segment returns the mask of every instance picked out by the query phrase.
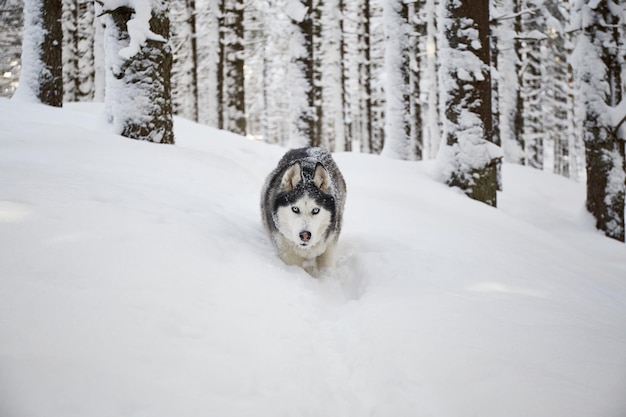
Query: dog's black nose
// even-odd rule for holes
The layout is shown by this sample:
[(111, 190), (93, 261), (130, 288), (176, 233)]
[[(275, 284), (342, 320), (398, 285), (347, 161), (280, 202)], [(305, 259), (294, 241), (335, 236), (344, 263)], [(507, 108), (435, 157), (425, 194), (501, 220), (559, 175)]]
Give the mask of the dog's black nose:
[(311, 233), (308, 231), (301, 231), (299, 235), (300, 239), (304, 242), (308, 242), (311, 238)]

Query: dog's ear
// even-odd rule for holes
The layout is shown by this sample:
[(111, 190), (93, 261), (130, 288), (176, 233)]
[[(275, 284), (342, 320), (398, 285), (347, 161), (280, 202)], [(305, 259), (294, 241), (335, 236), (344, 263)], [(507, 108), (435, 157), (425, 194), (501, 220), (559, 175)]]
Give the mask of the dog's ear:
[(318, 163), (315, 170), (313, 181), (317, 188), (326, 193), (329, 193), (331, 190), (331, 180), (329, 175), (327, 171), (321, 163)]
[(302, 180), (301, 175), (301, 169), (300, 164), (296, 163), (287, 170), (283, 176), (281, 183), (281, 189), (284, 191), (290, 191), (294, 189)]

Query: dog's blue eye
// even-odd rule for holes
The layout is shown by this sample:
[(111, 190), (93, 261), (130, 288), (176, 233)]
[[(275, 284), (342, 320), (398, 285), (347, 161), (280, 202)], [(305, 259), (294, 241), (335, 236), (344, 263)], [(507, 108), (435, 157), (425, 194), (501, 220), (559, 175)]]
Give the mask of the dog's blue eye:
[(295, 206), (292, 206), (292, 211), (297, 214), (298, 213), (300, 212), (299, 208)]
[(319, 208), (315, 208), (312, 210), (312, 214), (315, 215), (319, 213), (320, 211), (320, 209)]

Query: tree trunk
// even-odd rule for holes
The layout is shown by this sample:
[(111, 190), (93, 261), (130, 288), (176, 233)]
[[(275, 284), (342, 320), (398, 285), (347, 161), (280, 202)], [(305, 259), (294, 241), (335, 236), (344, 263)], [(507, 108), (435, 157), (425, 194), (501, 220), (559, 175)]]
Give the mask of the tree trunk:
[(196, 14), (197, 12), (195, 0), (187, 0), (187, 8), (189, 17), (188, 19), (188, 23), (190, 30), (190, 39), (191, 67), (191, 84), (192, 116), (192, 120), (199, 121), (199, 98), (198, 77), (199, 65), (198, 50), (197, 33)]
[[(170, 81), (172, 57), (169, 45), (165, 42), (147, 39), (135, 55), (124, 58), (120, 56), (108, 57), (110, 67), (113, 75), (107, 79), (107, 104), (114, 127), (118, 133), (129, 138), (159, 143), (173, 144), (174, 140)], [(126, 27), (135, 11), (124, 6), (108, 12), (111, 16), (107, 26), (107, 42), (116, 42), (117, 46), (106, 49), (119, 55), (120, 47), (128, 44), (130, 39)], [(151, 32), (165, 39), (169, 39), (170, 28), (169, 23), (169, 4), (165, 0), (153, 7), (149, 24)]]
[(315, 104), (314, 77), (314, 52), (313, 35), (314, 31), (313, 22), (313, 0), (293, 1), (290, 16), (294, 28), (293, 41), (298, 47), (292, 48), (291, 85), (292, 91), (291, 95), (292, 127), (289, 142), (290, 147), (298, 147), (309, 146), (314, 143), (315, 125), (315, 116), (314, 112)]
[(63, 9), (63, 67), (64, 89), (64, 102), (93, 101), (95, 91), (94, 80), (95, 76), (94, 43), (95, 34), (94, 23), (94, 2), (90, 0), (64, 0)]
[(62, 37), (61, 19), (62, 15), (62, 0), (26, 0), (24, 7), (24, 35), (22, 49), (22, 72), (20, 78), (20, 95), (37, 100), (41, 103), (57, 107), (61, 107), (63, 103)]
[(223, 13), (220, 30), (222, 40), (221, 51), (223, 69), (222, 80), (222, 93), (223, 129), (242, 135), (246, 135), (245, 97), (244, 90), (244, 30), (243, 26), (244, 18), (244, 6), (242, 0), (223, 0)]
[(364, 61), (363, 65), (364, 79), (364, 116), (365, 127), (362, 142), (366, 144), (366, 149), (369, 153), (372, 148), (373, 133), (372, 96), (372, 90), (371, 86), (372, 82), (371, 41), (372, 43), (371, 28), (371, 9), (370, 0), (365, 0), (363, 6), (363, 45)]
[(583, 10), (583, 22), (587, 24), (581, 37), (579, 46), (585, 54), (579, 65), (579, 72), (582, 82), (582, 89), (586, 112), (584, 123), (587, 169), (587, 208), (596, 220), (596, 227), (604, 232), (607, 236), (620, 241), (625, 241), (624, 202), (626, 191), (624, 165), (625, 161), (624, 142), (619, 138), (610, 118), (606, 113), (609, 109), (618, 105), (622, 99), (622, 90), (620, 50), (623, 46), (619, 15), (611, 12), (622, 9), (611, 0), (604, 0), (597, 3), (594, 8), (586, 4)]
[(386, 97), (385, 128), (385, 142), (383, 148), (382, 155), (397, 159), (410, 160), (415, 159), (414, 150), (411, 146), (411, 101), (410, 64), (409, 7), (403, 0), (388, 0), (384, 5), (384, 16), (387, 47), (385, 55), (385, 65), (387, 80), (385, 87)]
[(499, 147), (490, 142), (492, 129), (489, 35), (489, 0), (471, 1), (446, 0), (440, 5), (441, 27), (444, 31), (445, 38), (441, 53), (440, 84), (444, 97), (445, 115), (443, 127), (443, 135), (445, 140), (440, 149), (438, 160), (444, 179), (449, 186), (458, 187), (470, 197), (496, 207), (497, 175), (497, 163), (501, 155)]

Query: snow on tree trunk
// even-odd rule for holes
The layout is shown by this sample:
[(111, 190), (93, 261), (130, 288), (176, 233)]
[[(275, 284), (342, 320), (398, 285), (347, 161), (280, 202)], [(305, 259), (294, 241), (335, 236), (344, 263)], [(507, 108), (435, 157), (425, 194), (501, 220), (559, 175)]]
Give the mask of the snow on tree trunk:
[[(363, 13), (362, 17), (363, 29), (363, 40), (362, 44), (363, 54), (363, 96), (364, 100), (363, 107), (364, 112), (363, 117), (365, 126), (361, 142), (367, 144), (367, 149), (372, 150), (372, 141), (374, 136), (373, 127), (373, 118), (372, 109), (373, 105), (372, 94), (372, 26), (371, 0), (365, 0), (363, 3)], [(352, 150), (351, 143), (348, 141), (346, 150)]]
[(20, 0), (0, 0), (0, 27), (0, 75), (0, 97), (5, 97), (10, 98), (14, 93), (19, 83), (20, 61), (22, 39), (23, 17), (23, 2)]
[(162, 0), (136, 0), (128, 3), (131, 7), (124, 6), (115, 8), (106, 5), (117, 5), (117, 0), (109, 0), (103, 4), (107, 19), (105, 39), (107, 75), (106, 84), (106, 106), (109, 119), (113, 124), (116, 132), (129, 138), (153, 142), (170, 144), (174, 143), (170, 79), (170, 75), (172, 61), (170, 48), (167, 42), (169, 35), (169, 2)]
[(596, 227), (610, 237), (621, 241), (625, 239), (624, 214), (625, 202), (624, 141), (618, 137), (616, 129), (617, 121), (623, 114), (613, 115), (622, 100), (622, 77), (623, 54), (622, 9), (621, 4), (610, 0), (586, 1), (581, 5), (580, 16), (583, 31), (575, 51), (578, 75), (581, 81), (581, 92), (586, 111), (586, 115), (583, 124), (586, 149), (587, 175), (587, 208), (596, 220)]
[(216, 100), (218, 88), (217, 81), (219, 29), (217, 16), (219, 15), (219, 2), (214, 0), (196, 0), (195, 4), (196, 12), (196, 38), (198, 54), (198, 68), (197, 72), (198, 86), (198, 119), (200, 123), (212, 126), (218, 126), (218, 101)]
[[(290, 118), (290, 96), (285, 87), (289, 79), (290, 60), (289, 45), (292, 37), (291, 32), (294, 25), (284, 12), (286, 0), (279, 0), (271, 2), (255, 2), (259, 15), (259, 21), (256, 27), (261, 27), (255, 39), (249, 39), (253, 45), (260, 44), (259, 48), (250, 48), (250, 52), (256, 52), (256, 56), (247, 60), (252, 65), (256, 60), (259, 70), (249, 69), (250, 76), (246, 78), (249, 88), (259, 88), (262, 101), (256, 105), (262, 114), (262, 125), (261, 136), (268, 142), (273, 143), (286, 144), (289, 139), (292, 122)], [(247, 94), (247, 99), (254, 99), (254, 94)], [(247, 18), (254, 17), (254, 15), (246, 11)], [(258, 81), (254, 83), (255, 77), (259, 77)]]
[(544, 138), (546, 134), (545, 117), (545, 112), (542, 101), (544, 90), (542, 79), (541, 43), (546, 37), (540, 30), (545, 29), (545, 23), (544, 8), (533, 4), (536, 0), (529, 0), (522, 3), (527, 8), (532, 8), (534, 13), (522, 13), (521, 22), (524, 40), (521, 44), (521, 92), (523, 125), (522, 134), (524, 143), (526, 163), (530, 166), (542, 170), (544, 166)]
[(223, 0), (224, 4), (221, 29), (223, 36), (223, 81), (223, 101), (223, 129), (242, 135), (246, 134), (245, 96), (244, 91), (244, 5), (242, 0)]
[(424, 158), (425, 145), (424, 140), (425, 121), (422, 102), (422, 73), (426, 66), (426, 47), (428, 24), (426, 9), (426, 0), (418, 0), (408, 6), (413, 9), (409, 11), (409, 15), (412, 20), (411, 49), (410, 56), (411, 62), (411, 142), (413, 146), (415, 159), (420, 160)]
[(440, 144), (441, 138), (440, 123), (435, 122), (441, 120), (440, 114), (439, 97), (437, 86), (437, 74), (438, 66), (436, 53), (438, 45), (436, 25), (437, 25), (435, 0), (426, 0), (425, 11), (426, 28), (427, 30), (425, 44), (425, 60), (422, 70), (422, 89), (423, 93), (426, 97), (424, 104), (423, 115), (427, 121), (424, 133), (424, 150), (423, 154), (426, 159), (432, 159), (436, 157)]
[(64, 89), (64, 101), (68, 102), (85, 101), (93, 101), (95, 89), (94, 78), (95, 74), (94, 51), (94, 2), (90, 0), (63, 0), (63, 67)]
[(409, 23), (409, 5), (403, 0), (385, 0), (383, 11), (383, 18), (386, 37), (385, 70), (386, 81), (385, 86), (386, 97), (385, 128), (385, 141), (381, 155), (392, 158), (407, 160), (415, 159), (415, 153), (411, 141), (411, 106), (410, 59), (411, 46), (409, 36), (410, 32)]
[(439, 170), (442, 178), (448, 185), (459, 188), (472, 198), (496, 207), (497, 172), (496, 163), (502, 155), (499, 147), (490, 142), (491, 121), (491, 98), (489, 40), (489, 0), (471, 1), (446, 0), (441, 2), (439, 7), (440, 27), (444, 32), (441, 40), (439, 82), (444, 109), (443, 114), (443, 142), (437, 157)]
[(517, 110), (517, 99), (519, 92), (518, 71), (518, 61), (515, 46), (521, 43), (515, 39), (517, 33), (515, 29), (516, 21), (520, 21), (521, 17), (516, 14), (515, 4), (520, 4), (513, 0), (505, 0), (498, 2), (494, 2), (493, 6), (495, 13), (493, 17), (493, 31), (492, 36), (496, 39), (497, 59), (491, 59), (496, 63), (499, 79), (497, 83), (498, 89), (498, 102), (500, 135), (505, 161), (524, 165), (525, 160), (523, 146), (520, 135), (516, 132), (515, 121)]
[(40, 102), (52, 106), (61, 107), (63, 102), (62, 46), (62, 29), (61, 25), (62, 5), (62, 0), (25, 0), (24, 7), (24, 32), (22, 48), (22, 67), (19, 86), (14, 97), (21, 99)]
[(568, 57), (571, 53), (571, 45), (568, 39), (569, 35), (565, 32), (563, 24), (569, 21), (569, 3), (561, 4), (561, 0), (551, 0), (543, 4), (549, 14), (546, 24), (546, 32), (548, 36), (542, 51), (544, 64), (543, 83), (545, 91), (543, 104), (548, 143), (552, 152), (546, 152), (546, 164), (548, 168), (549, 157), (552, 157), (552, 166), (555, 173), (568, 177), (570, 176), (570, 163), (573, 149), (570, 149), (571, 139), (574, 135), (572, 121), (569, 109), (573, 108), (570, 80), (570, 70)]
[[(94, 32), (94, 49), (93, 53), (94, 57), (94, 95), (93, 100), (97, 102), (105, 102), (106, 75), (108, 71), (106, 69), (105, 63), (106, 59), (105, 54), (105, 18), (96, 18), (94, 22), (95, 27)], [(101, 7), (96, 4), (94, 8), (94, 13), (101, 13)]]
[(319, 7), (321, 14), (320, 23), (324, 22), (321, 26), (320, 38), (317, 43), (321, 46), (318, 65), (321, 71), (321, 100), (320, 104), (323, 110), (321, 122), (321, 137), (323, 145), (334, 151), (346, 151), (346, 146), (344, 120), (344, 86), (343, 67), (345, 63), (342, 59), (343, 35), (343, 14), (344, 4), (343, 0), (325, 0)]
[(314, 139), (315, 125), (314, 103), (315, 97), (313, 86), (314, 63), (313, 36), (313, 21), (312, 0), (289, 0), (286, 12), (292, 21), (293, 33), (290, 42), (290, 53), (292, 58), (290, 73), (292, 124), (289, 142), (290, 147), (300, 147), (312, 145)]
[(172, 77), (172, 96), (173, 110), (175, 114), (193, 121), (198, 121), (199, 114), (198, 99), (198, 57), (196, 20), (197, 10), (195, 0), (172, 1), (171, 20), (177, 22), (172, 28), (171, 40), (173, 52)]
[(311, 139), (311, 145), (316, 147), (323, 146), (329, 149), (329, 144), (326, 138), (322, 138), (323, 124), (324, 118), (322, 89), (322, 78), (323, 74), (322, 65), (323, 61), (322, 56), (322, 50), (325, 45), (322, 45), (322, 18), (323, 0), (314, 0), (312, 7), (312, 12), (313, 34), (312, 38), (313, 48), (313, 65), (312, 82), (311, 86), (313, 94), (313, 100), (314, 122), (313, 133)]

